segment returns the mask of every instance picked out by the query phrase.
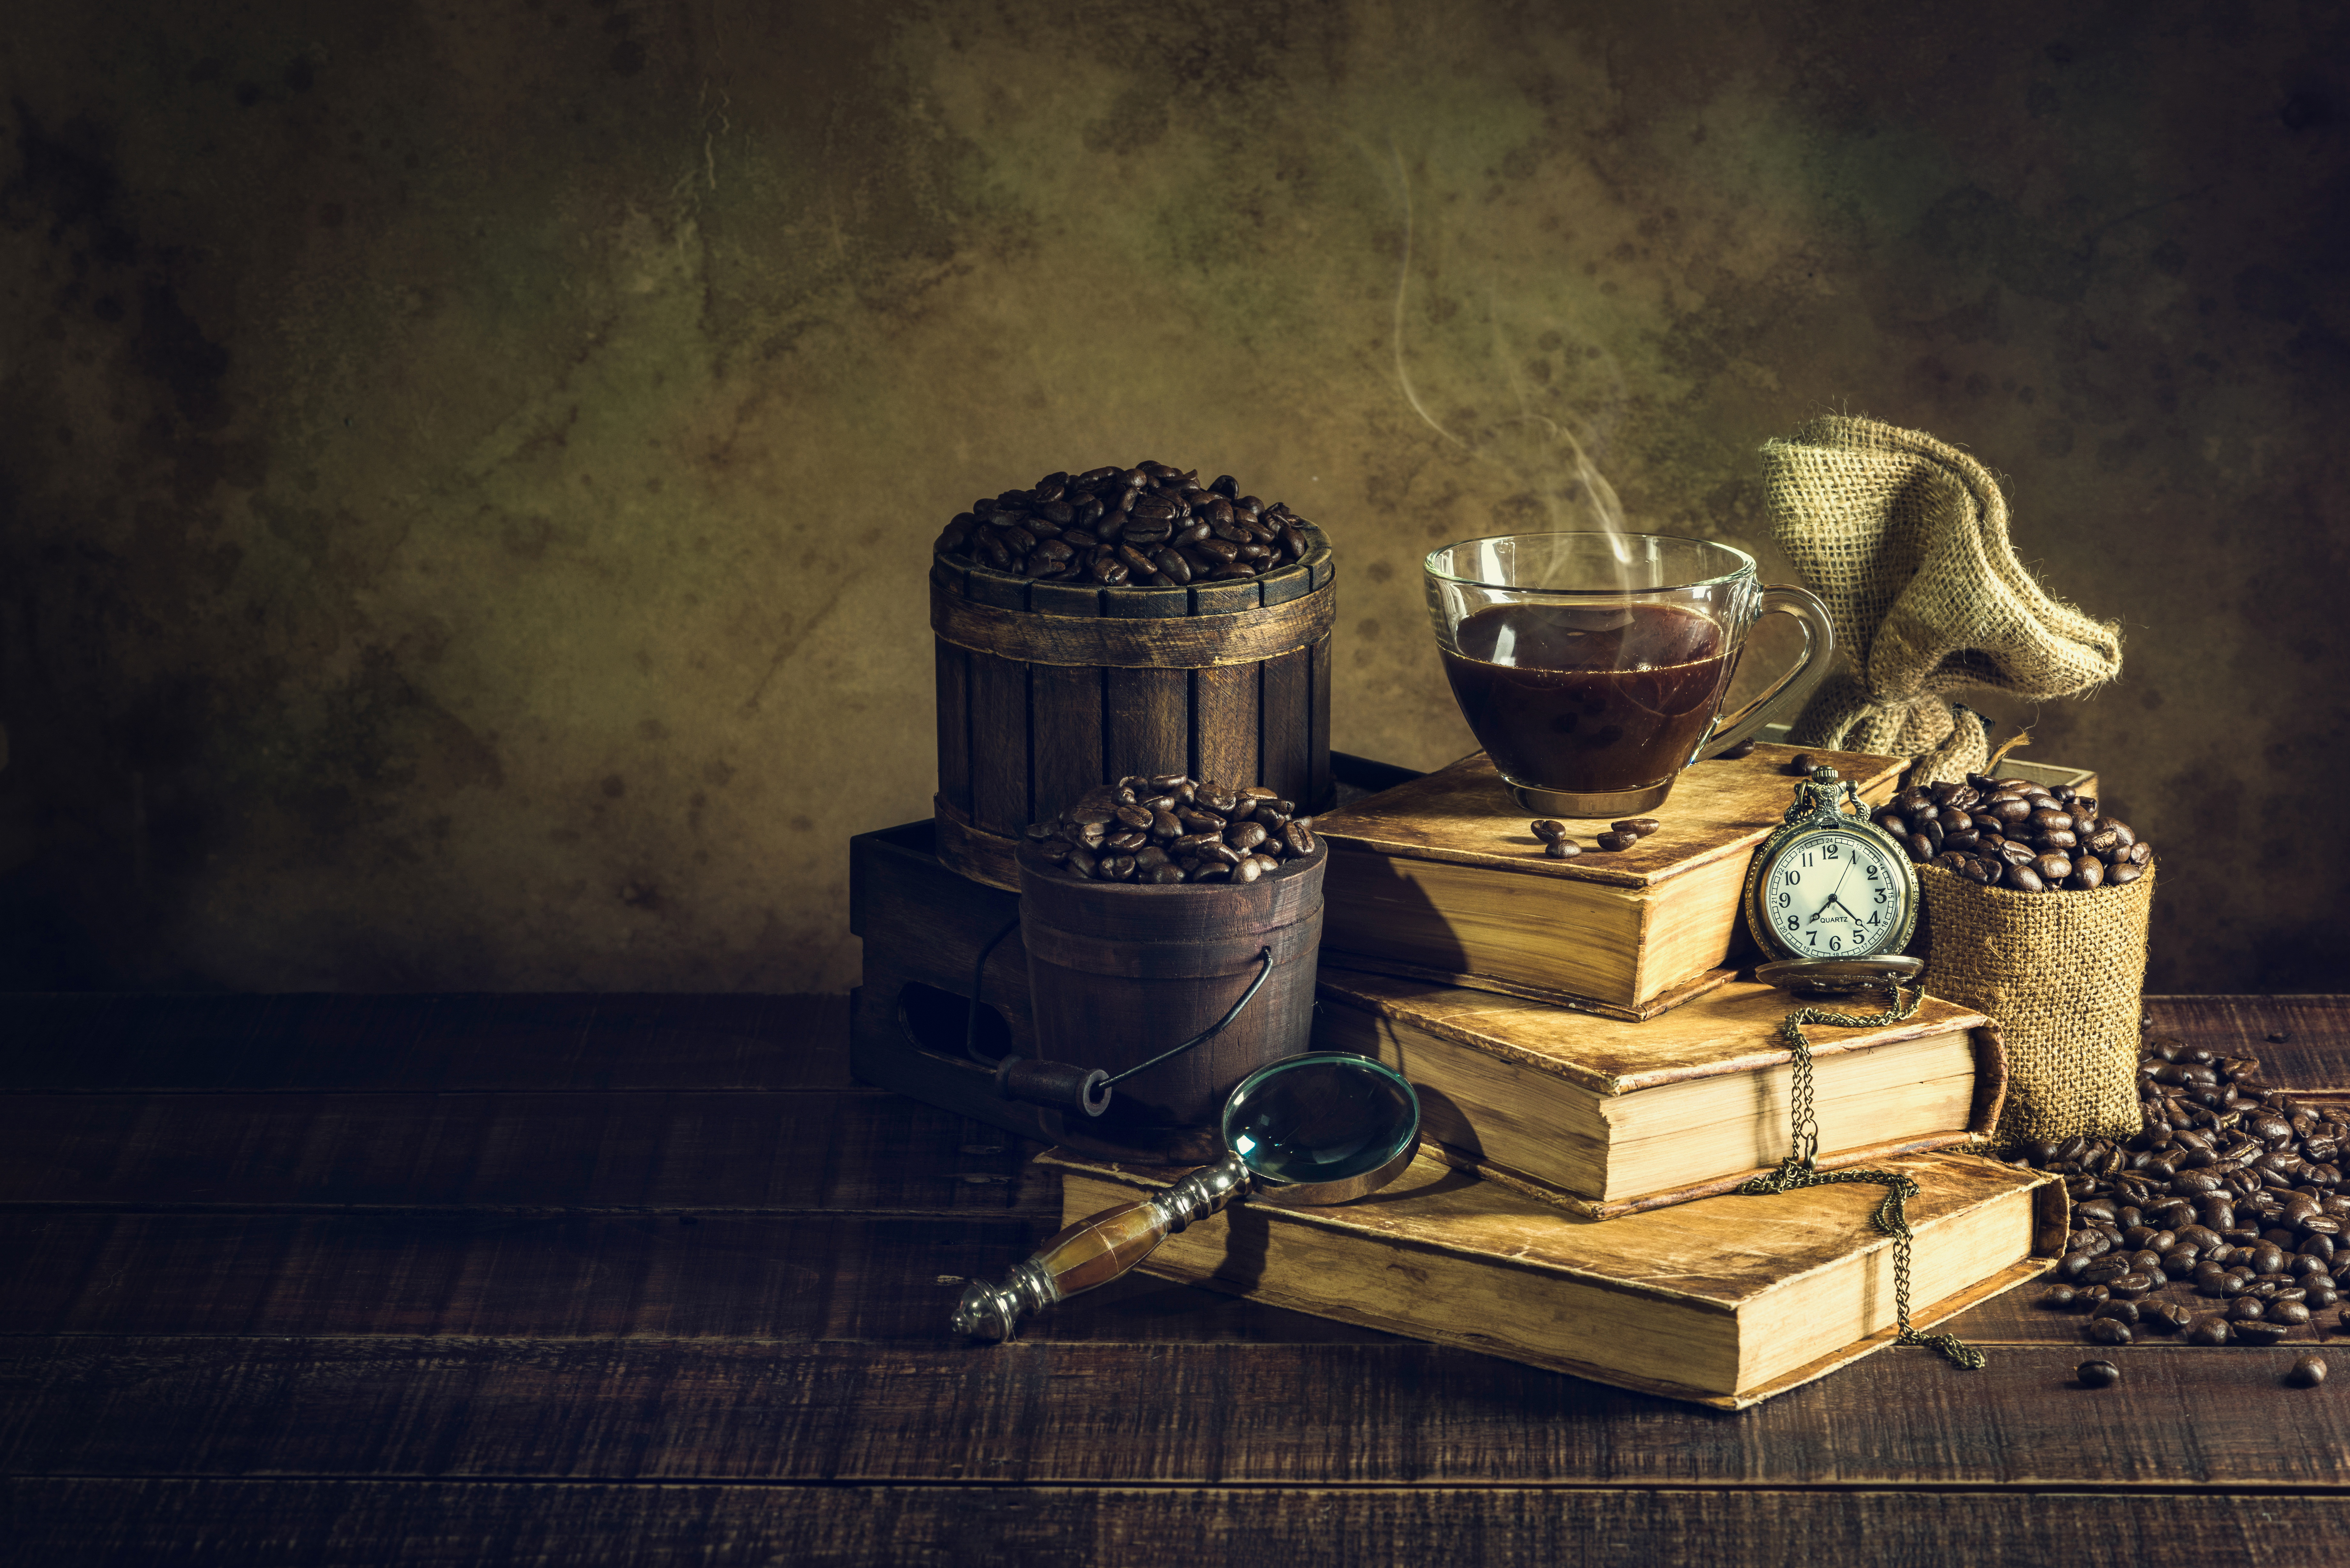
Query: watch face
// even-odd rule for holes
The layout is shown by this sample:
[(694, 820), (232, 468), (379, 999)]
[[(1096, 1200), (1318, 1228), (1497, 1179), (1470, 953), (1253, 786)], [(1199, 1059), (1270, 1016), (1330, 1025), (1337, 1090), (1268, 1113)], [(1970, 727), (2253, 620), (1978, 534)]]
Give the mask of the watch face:
[(1907, 882), (1887, 849), (1856, 833), (1824, 827), (1792, 838), (1771, 863), (1766, 879), (1758, 890), (1762, 915), (1777, 946), (1799, 958), (1846, 958), (1874, 954), (1898, 943), (1906, 927)]

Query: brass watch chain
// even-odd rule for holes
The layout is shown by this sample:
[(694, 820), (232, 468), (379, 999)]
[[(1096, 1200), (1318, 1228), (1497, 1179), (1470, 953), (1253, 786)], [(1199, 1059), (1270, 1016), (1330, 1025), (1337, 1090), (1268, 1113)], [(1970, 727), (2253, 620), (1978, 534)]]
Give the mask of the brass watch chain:
[(1744, 1195), (1774, 1195), (1817, 1186), (1845, 1183), (1875, 1184), (1888, 1189), (1871, 1217), (1879, 1231), (1892, 1237), (1898, 1344), (1931, 1345), (1962, 1369), (1974, 1370), (1985, 1365), (1985, 1354), (1951, 1334), (1924, 1334), (1910, 1323), (1911, 1231), (1906, 1217), (1906, 1202), (1920, 1190), (1913, 1179), (1896, 1171), (1851, 1169), (1824, 1172), (1815, 1166), (1819, 1133), (1814, 1106), (1814, 1079), (1811, 1046), (1802, 1029), (1805, 1023), (1825, 1023), (1848, 1027), (1880, 1027), (1908, 1021), (1918, 1011), (1924, 997), (1922, 987), (1903, 999), (1901, 988), (1896, 983), (1886, 1012), (1859, 1017), (1822, 1008), (1802, 1007), (1788, 1015), (1779, 1031), (1794, 1056), (1791, 1091), (1792, 1151), (1773, 1172), (1750, 1179), (1736, 1190)]

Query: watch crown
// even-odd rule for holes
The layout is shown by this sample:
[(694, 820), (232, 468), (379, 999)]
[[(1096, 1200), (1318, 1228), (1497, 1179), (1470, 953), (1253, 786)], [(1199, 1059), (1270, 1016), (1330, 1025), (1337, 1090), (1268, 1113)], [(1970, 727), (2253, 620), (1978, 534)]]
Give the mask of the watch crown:
[(1839, 775), (1833, 767), (1823, 764), (1814, 768), (1809, 775), (1814, 782), (1824, 784), (1832, 784), (1838, 781)]

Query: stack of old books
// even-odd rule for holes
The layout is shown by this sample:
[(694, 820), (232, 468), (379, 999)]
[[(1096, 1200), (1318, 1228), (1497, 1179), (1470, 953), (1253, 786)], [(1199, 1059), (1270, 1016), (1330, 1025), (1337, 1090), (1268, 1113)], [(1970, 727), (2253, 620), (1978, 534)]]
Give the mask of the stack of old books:
[[(1243, 1292), (1276, 1304), (1679, 1397), (1738, 1408), (1810, 1380), (1892, 1341), (1897, 1333), (1892, 1241), (1870, 1222), (1881, 1187), (1837, 1184), (1762, 1198), (1734, 1190), (1790, 1152), (1793, 1060), (1778, 1029), (1794, 1003), (1784, 994), (1744, 980), (1738, 907), (1748, 861), (1792, 800), (1787, 748), (1765, 746), (1742, 761), (1701, 763), (1683, 774), (1655, 833), (1624, 853), (1549, 859), (1482, 755), (1322, 817), (1330, 860), (1316, 1047), (1372, 1054), (1401, 1069), (1421, 1094), (1424, 1145), (1409, 1172), (1369, 1199), (1317, 1210), (1243, 1203), (1170, 1240), (1143, 1266), (1150, 1273)], [(2045, 1270), (2063, 1237), (2063, 1188), (1970, 1152), (1995, 1122), (2005, 1072), (1983, 1016), (1929, 997), (1906, 1023), (1875, 1027), (1812, 1026), (1820, 1166), (1896, 1169), (1914, 1179), (1911, 1324), (1921, 1329)], [(1181, 1175), (1055, 1152), (1071, 1220)], [(1874, 803), (1890, 794), (1902, 763), (1890, 756), (1821, 753)], [(1584, 843), (1607, 825), (1568, 823)]]

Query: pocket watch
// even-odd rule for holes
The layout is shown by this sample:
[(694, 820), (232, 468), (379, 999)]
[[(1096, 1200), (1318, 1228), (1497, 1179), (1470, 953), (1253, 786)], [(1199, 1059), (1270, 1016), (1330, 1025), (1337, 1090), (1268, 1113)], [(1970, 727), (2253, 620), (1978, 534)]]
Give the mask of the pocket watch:
[(1753, 857), (1742, 901), (1750, 932), (1777, 961), (1758, 967), (1757, 979), (1806, 992), (1847, 992), (1914, 976), (1923, 965), (1900, 956), (1914, 932), (1919, 898), (1918, 875), (1904, 846), (1868, 819), (1854, 785), (1824, 765), (1795, 785), (1795, 803)]

